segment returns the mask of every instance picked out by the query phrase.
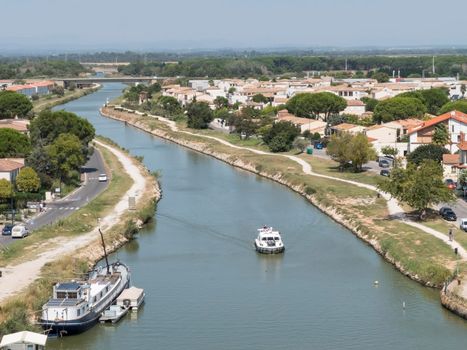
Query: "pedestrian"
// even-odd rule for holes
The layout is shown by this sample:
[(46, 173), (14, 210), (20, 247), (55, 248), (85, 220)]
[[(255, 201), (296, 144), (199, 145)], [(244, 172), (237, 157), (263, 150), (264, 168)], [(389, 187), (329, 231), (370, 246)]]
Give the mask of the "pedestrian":
[(449, 231), (449, 241), (452, 241), (453, 239), (453, 235), (452, 228), (450, 228)]

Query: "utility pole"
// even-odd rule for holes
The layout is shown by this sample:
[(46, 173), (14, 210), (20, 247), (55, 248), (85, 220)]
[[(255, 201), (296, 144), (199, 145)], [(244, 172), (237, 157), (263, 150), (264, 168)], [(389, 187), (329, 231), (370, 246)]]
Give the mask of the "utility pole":
[(348, 69), (348, 61), (346, 57), (345, 59), (345, 70), (347, 73)]

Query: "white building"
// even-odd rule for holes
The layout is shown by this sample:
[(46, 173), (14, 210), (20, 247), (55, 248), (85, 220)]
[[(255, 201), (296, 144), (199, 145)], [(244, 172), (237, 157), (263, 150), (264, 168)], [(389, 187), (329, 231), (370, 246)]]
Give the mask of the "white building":
[(453, 154), (459, 150), (458, 145), (462, 141), (463, 135), (467, 134), (467, 114), (457, 111), (452, 111), (431, 119), (425, 122), (421, 125), (412, 129), (409, 133), (409, 152), (413, 152), (418, 146), (432, 143), (432, 139), (437, 125), (444, 124), (447, 128), (449, 133), (450, 143), (446, 146)]

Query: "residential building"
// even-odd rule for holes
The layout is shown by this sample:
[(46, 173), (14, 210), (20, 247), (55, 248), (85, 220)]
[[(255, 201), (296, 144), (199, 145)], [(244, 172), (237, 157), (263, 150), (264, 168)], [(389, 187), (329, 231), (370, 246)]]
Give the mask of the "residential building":
[(13, 183), (18, 175), (20, 170), (24, 167), (24, 159), (19, 159), (4, 158), (0, 159), (0, 179), (5, 179)]
[(444, 178), (450, 178), (456, 181), (457, 180), (460, 169), (465, 165), (461, 161), (461, 155), (459, 154), (443, 154), (442, 164), (443, 168), (443, 174)]
[(282, 110), (278, 112), (276, 121), (278, 122), (282, 121), (286, 121), (291, 123), (300, 128), (302, 133), (307, 130), (311, 133), (318, 133), (322, 136), (324, 136), (327, 123), (320, 120), (317, 120), (297, 117), (286, 110)]
[(467, 114), (457, 111), (452, 111), (431, 119), (425, 122), (421, 125), (414, 128), (409, 132), (409, 152), (413, 152), (418, 146), (432, 143), (432, 139), (436, 126), (443, 123), (448, 129), (450, 141), (446, 147), (453, 153), (457, 152), (459, 143), (462, 141), (461, 136), (463, 134), (467, 134)]
[(331, 133), (335, 133), (346, 132), (351, 134), (364, 133), (366, 129), (366, 127), (359, 125), (352, 124), (348, 123), (344, 123), (337, 125), (330, 127)]
[(8, 128), (13, 129), (20, 132), (24, 134), (28, 134), (29, 130), (28, 129), (29, 124), (29, 120), (23, 119), (2, 119), (4, 120), (0, 120), (0, 129), (4, 128)]
[(360, 100), (347, 100), (347, 107), (340, 113), (343, 114), (348, 114), (352, 115), (361, 116), (365, 113), (365, 103)]

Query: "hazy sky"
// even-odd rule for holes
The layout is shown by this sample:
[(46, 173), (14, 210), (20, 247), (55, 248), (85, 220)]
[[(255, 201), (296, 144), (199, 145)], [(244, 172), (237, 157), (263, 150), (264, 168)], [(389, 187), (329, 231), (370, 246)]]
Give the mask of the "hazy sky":
[(467, 11), (467, 0), (230, 0), (4, 0), (0, 0), (0, 15), (2, 27), (0, 31), (0, 50), (65, 49), (154, 49), (245, 48), (335, 46), (378, 46), (467, 45), (467, 37), (465, 15)]

